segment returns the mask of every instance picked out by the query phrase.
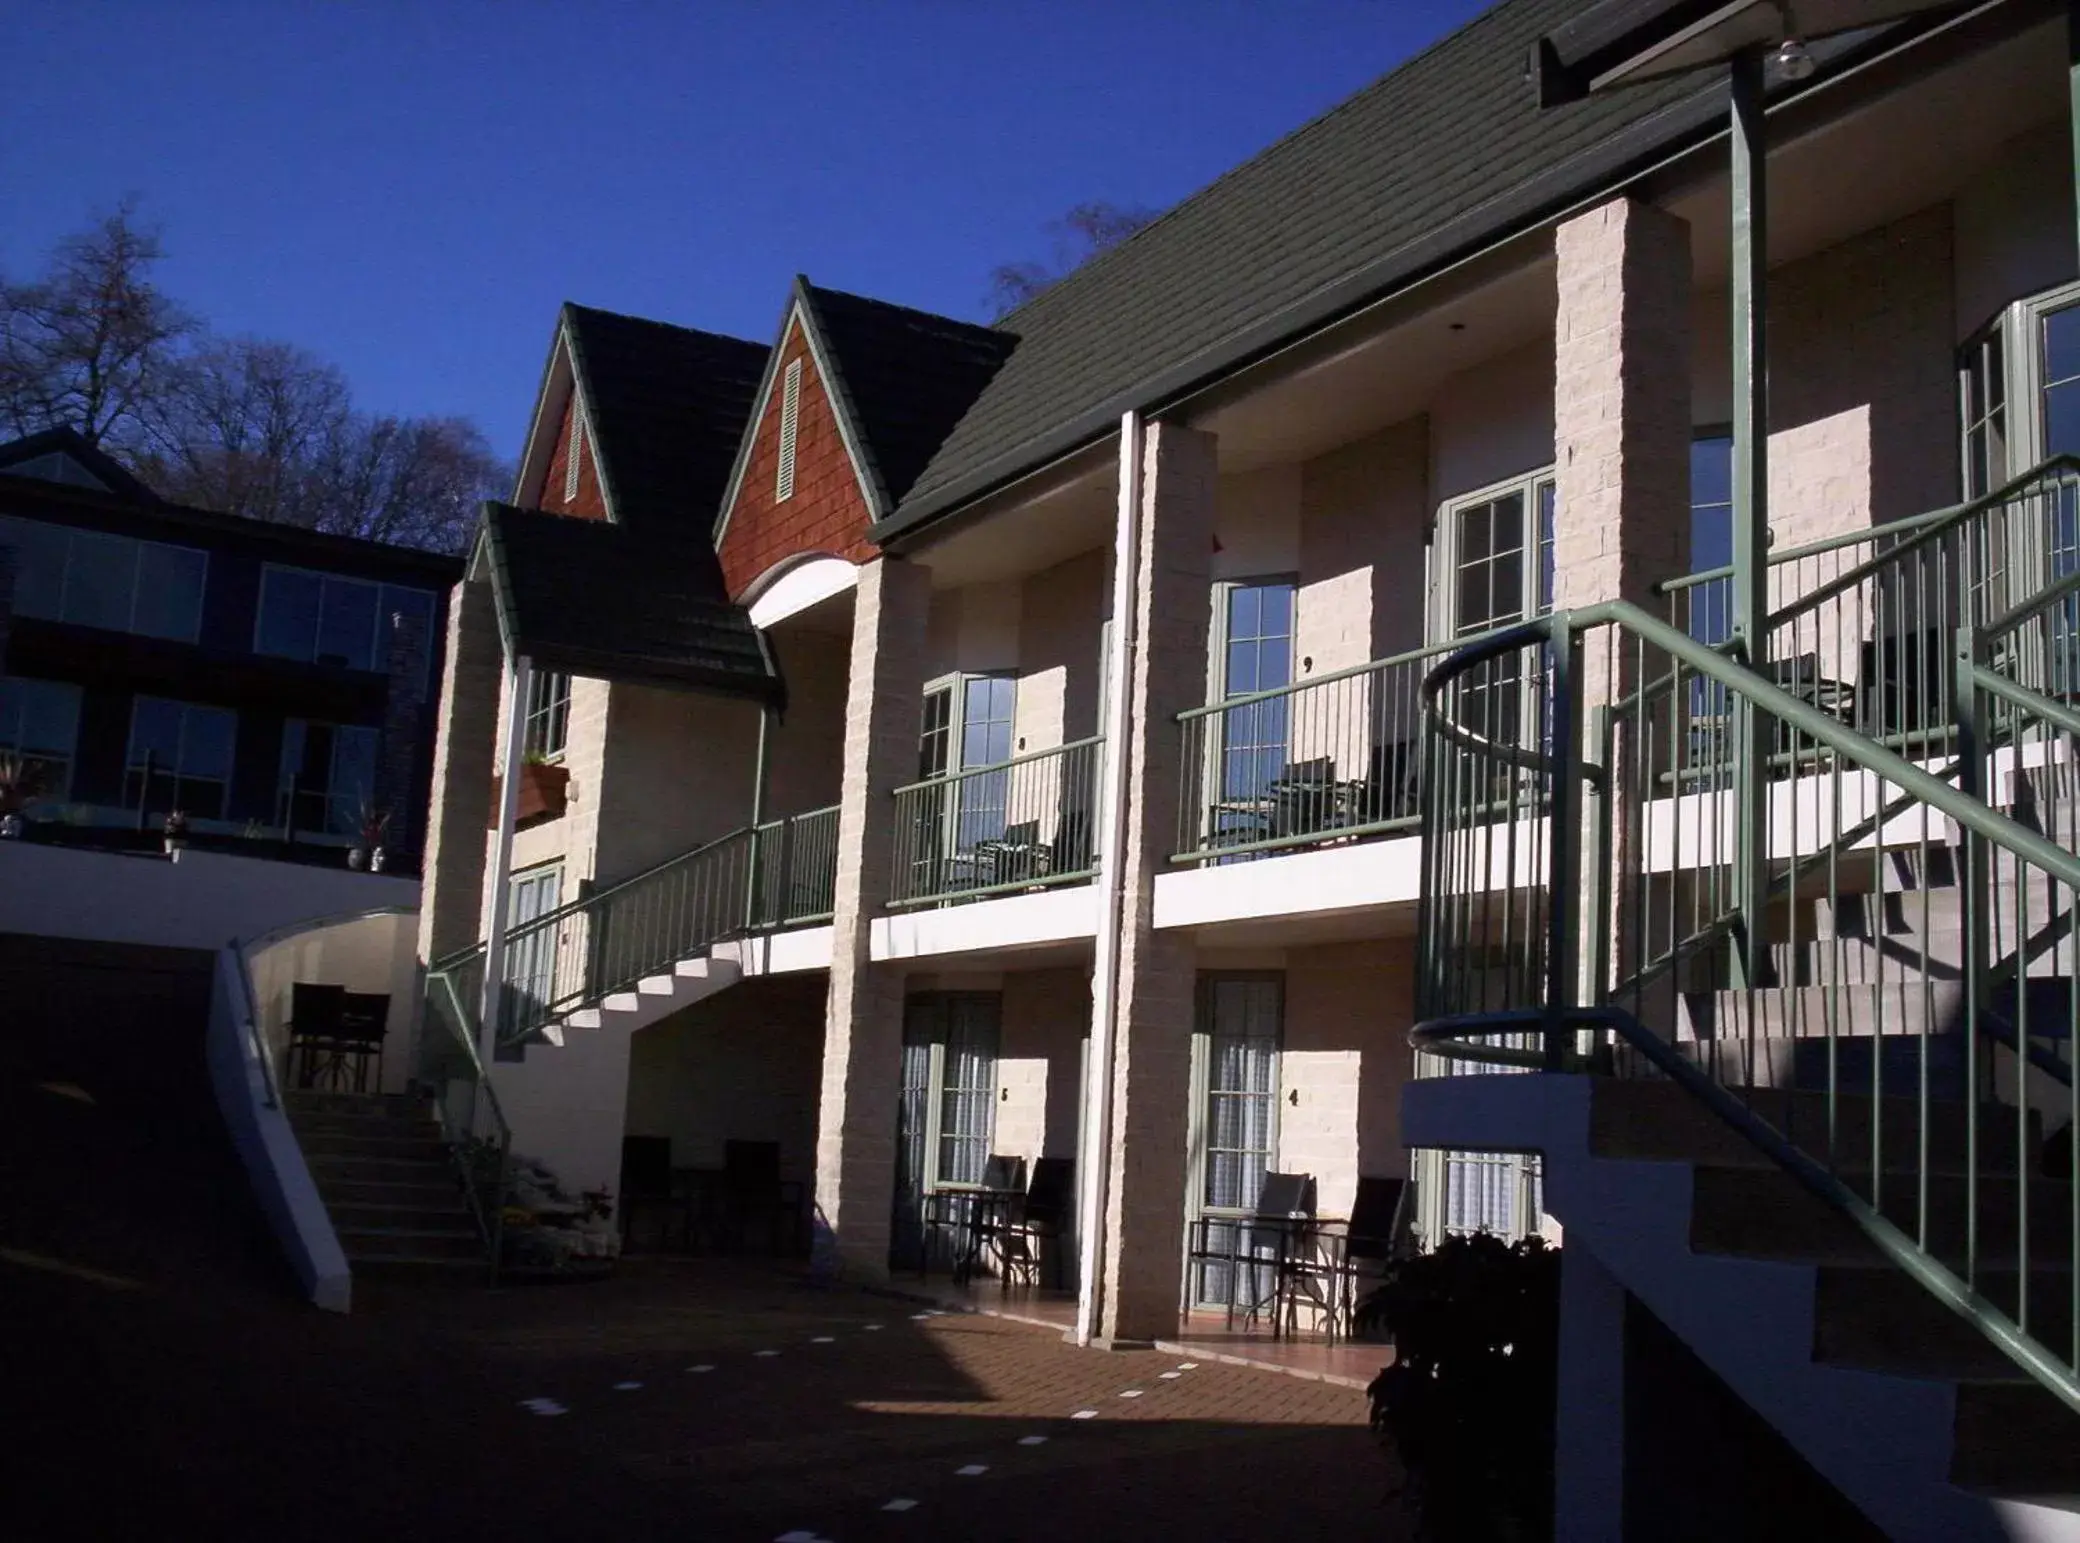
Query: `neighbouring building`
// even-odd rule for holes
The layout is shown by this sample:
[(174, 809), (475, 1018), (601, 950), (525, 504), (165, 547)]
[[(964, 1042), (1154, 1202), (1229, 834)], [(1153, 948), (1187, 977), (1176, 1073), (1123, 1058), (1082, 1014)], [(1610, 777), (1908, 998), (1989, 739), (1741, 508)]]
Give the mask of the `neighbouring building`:
[[(1833, 1190), (1814, 1232), (1778, 1236), (1826, 1184), (1687, 1087), (1615, 1134), (1584, 1112), (1639, 1056), (1552, 1062), (1568, 1075), (1461, 1078), (1446, 1039), (1410, 1045), (1420, 1021), (1536, 1010), (1619, 1008), (1764, 1111), (1839, 1092), (1785, 1025), (1852, 978), (1864, 1001), (1861, 1121), (1891, 1108), (1888, 1032), (1940, 1068), (1927, 1097), (1985, 1096), (2045, 1136), (2070, 1121), (2070, 1035), (2016, 1033), (2034, 1068), (1902, 1012), (1960, 980), (1955, 914), (1899, 982), (1901, 944), (1851, 923), (1959, 871), (1924, 848), (1962, 820), (2012, 862), (2068, 860), (2019, 838), (2020, 768), (1947, 819), (1844, 821), (1840, 773), (1881, 780), (1908, 754), (1971, 787), (1950, 696), (1958, 629), (2071, 587), (2080, 311), (2065, 11), (2048, 5), (1692, 5), (1507, 0), (989, 327), (795, 281), (769, 347), (570, 306), (559, 319), (513, 504), (491, 506), (451, 605), (421, 951), (432, 985), (423, 1033), (479, 1042), (514, 1142), (583, 1187), (616, 1183), (624, 1137), (665, 1138), (676, 1165), (716, 1167), (730, 1143), (770, 1144), (844, 1270), (874, 1280), (918, 1257), (929, 1196), (978, 1187), (992, 1155), (1072, 1164), (1080, 1202), (1054, 1255), (1088, 1340), (1147, 1344), (1238, 1290), (1238, 1273), (1204, 1255), (1246, 1233), (1268, 1173), (1307, 1175), (1325, 1217), (1409, 1179), (1413, 1235), (1564, 1233), (1563, 1535), (1645, 1537), (1641, 1495), (1698, 1388), (1757, 1417), (1742, 1459), (1785, 1487), (1709, 1481), (1723, 1535), (1756, 1535), (1755, 1496), (1823, 1493), (1898, 1536), (1997, 1536), (1997, 1497), (2080, 1490), (2071, 1317), (1961, 1331), (1955, 1313), (2029, 1315), (1925, 1230), (1904, 1245)], [(1522, 624), (1634, 627), (1643, 606), (1705, 652), (1737, 644), (1741, 515), (1767, 505), (1770, 667), (1642, 665), (1647, 643), (1575, 654)], [(1760, 77), (1767, 229), (1754, 266), (1739, 266), (1724, 55), (1777, 48), (1792, 13), (1825, 30)], [(1763, 887), (1717, 910), (1741, 816), (1711, 814), (1735, 768), (1778, 779), (1753, 859)], [(1604, 737), (1586, 798), (1601, 841), (1560, 841), (1558, 702)], [(2046, 1168), (2034, 1203), (2057, 1301), (2070, 1294), (2072, 1173)], [(1766, 275), (1767, 401), (1729, 340), (1757, 274)], [(1832, 810), (1829, 852), (1865, 854), (1854, 906), (1836, 869), (1780, 868), (1811, 846), (1816, 810)], [(1724, 748), (1790, 693), (1836, 723)], [(2055, 957), (1996, 920), (1982, 945), (2024, 979)], [(1969, 567), (1903, 572), (1990, 510)], [(1632, 738), (1647, 691), (1681, 724), (1670, 740)], [(1575, 906), (1607, 927), (1553, 962)], [(1733, 1217), (1691, 1227), (1691, 1174)], [(1467, 686), (1470, 639), (1504, 660)], [(1776, 1030), (1729, 1028), (1733, 998)]]
[(294, 839), (306, 856), (358, 845), (371, 812), (386, 818), (382, 842), (402, 867), (417, 859), (425, 837), (448, 596), (462, 569), (455, 558), (168, 504), (76, 434), (61, 429), (0, 446), (0, 550), (9, 553), (11, 582), (0, 587), (0, 750), (18, 754), (29, 773), (25, 810), (31, 839), (95, 841), (181, 810), (198, 838)]

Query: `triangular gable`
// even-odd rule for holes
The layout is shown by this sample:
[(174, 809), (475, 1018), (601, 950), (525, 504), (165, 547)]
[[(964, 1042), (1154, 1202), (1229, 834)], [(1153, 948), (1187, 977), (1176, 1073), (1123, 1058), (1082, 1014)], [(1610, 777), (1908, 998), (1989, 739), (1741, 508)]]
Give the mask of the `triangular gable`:
[[(831, 554), (857, 562), (871, 558), (877, 550), (864, 535), (886, 503), (844, 393), (843, 379), (823, 341), (807, 280), (797, 278), (717, 517), (715, 543), (730, 595), (738, 598), (762, 575), (789, 559), (810, 554)], [(783, 483), (782, 468), (789, 458), (785, 428), (792, 378), (795, 403), (790, 475)]]
[(585, 518), (612, 520), (614, 516), (599, 458), (577, 353), (572, 344), (570, 307), (567, 303), (560, 312), (513, 495), (514, 504)]
[(156, 493), (113, 458), (72, 429), (63, 427), (34, 434), (0, 445), (0, 474), (88, 489), (138, 503), (155, 504), (162, 502)]

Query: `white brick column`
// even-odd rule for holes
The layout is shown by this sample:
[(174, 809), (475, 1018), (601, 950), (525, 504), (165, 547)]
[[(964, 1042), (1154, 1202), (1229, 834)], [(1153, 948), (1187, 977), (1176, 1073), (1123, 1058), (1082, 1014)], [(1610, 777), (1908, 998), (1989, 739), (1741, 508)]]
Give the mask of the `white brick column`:
[[(1686, 572), (1689, 547), (1691, 412), (1691, 267), (1689, 226), (1671, 214), (1630, 199), (1617, 199), (1570, 220), (1556, 231), (1557, 287), (1555, 382), (1555, 606), (1563, 610), (1613, 599), (1631, 600), (1658, 615), (1666, 613), (1648, 586)], [(1589, 708), (1617, 700), (1634, 688), (1635, 652), (1594, 634), (1584, 649), (1580, 687), (1583, 734), (1590, 732)], [(1621, 976), (1636, 965), (1627, 909), (1614, 906), (1613, 965)], [(1626, 869), (1635, 832), (1622, 820), (1612, 834), (1612, 880)], [(1634, 758), (1619, 747), (1611, 775), (1622, 777)], [(1626, 808), (1623, 788), (1617, 788), (1613, 805)], [(1597, 994), (1609, 982), (1591, 981), (1588, 990)]]
[(424, 963), (480, 940), (495, 746), (500, 709), (503, 656), (493, 593), (489, 581), (465, 579), (451, 590), (422, 874), (419, 956)]
[(1168, 424), (1152, 424), (1146, 433), (1135, 593), (1137, 650), (1131, 664), (1121, 928), (1106, 1189), (1099, 1339), (1108, 1344), (1139, 1344), (1175, 1333), (1180, 1307), (1197, 950), (1188, 938), (1153, 930), (1153, 884), (1176, 840), (1181, 743), (1176, 713), (1200, 703), (1204, 694), (1217, 471), (1215, 437)]
[[(1557, 287), (1555, 382), (1555, 605), (1563, 610), (1621, 597), (1652, 607), (1648, 585), (1686, 572), (1688, 551), (1691, 364), (1690, 333), (1691, 267), (1688, 223), (1649, 205), (1620, 198), (1568, 221), (1556, 231)], [(1602, 661), (1589, 661), (1588, 703), (1607, 700)]]
[(837, 874), (817, 1142), (814, 1222), (820, 1248), (832, 1245), (853, 1278), (885, 1279), (890, 1238), (903, 1021), (903, 979), (900, 967), (870, 961), (868, 928), (891, 892), (894, 826), (890, 792), (916, 773), (930, 572), (892, 557), (863, 566), (854, 595), (854, 617), (838, 823)]

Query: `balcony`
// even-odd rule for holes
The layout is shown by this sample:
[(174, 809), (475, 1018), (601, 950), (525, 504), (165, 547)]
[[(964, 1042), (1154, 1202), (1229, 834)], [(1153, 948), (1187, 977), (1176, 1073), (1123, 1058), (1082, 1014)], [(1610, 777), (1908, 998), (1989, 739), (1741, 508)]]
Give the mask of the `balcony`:
[(1240, 696), (1178, 715), (1182, 738), (1177, 839), (1172, 861), (1190, 864), (1222, 863), (1415, 831), (1420, 821), (1418, 765), (1419, 691), (1424, 672), (1459, 641), (1433, 645), (1282, 688)]
[(1004, 761), (918, 782), (894, 791), (895, 859), (889, 907), (901, 909), (989, 897), (1084, 882), (1093, 875), (1097, 777), (1104, 741), (1095, 737)]

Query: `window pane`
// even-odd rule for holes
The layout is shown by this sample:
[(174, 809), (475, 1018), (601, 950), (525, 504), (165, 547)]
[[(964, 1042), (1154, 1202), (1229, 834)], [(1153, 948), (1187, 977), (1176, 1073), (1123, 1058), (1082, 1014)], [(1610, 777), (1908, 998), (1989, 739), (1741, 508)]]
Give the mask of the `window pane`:
[(2047, 385), (2056, 385), (2080, 376), (2080, 306), (2073, 306), (2052, 313), (2043, 320), (2043, 360), (2044, 380)]
[(371, 727), (345, 726), (334, 729), (330, 789), (335, 810), (358, 825), (358, 816), (363, 807), (373, 803), (380, 732)]
[(21, 616), (52, 620), (60, 619), (68, 532), (64, 527), (0, 516), (0, 543), (13, 547), (15, 572), (14, 611)]
[(324, 581), (316, 650), (316, 662), (343, 664), (350, 668), (365, 670), (375, 667), (373, 647), (379, 592), (376, 586), (329, 578)]
[(128, 764), (134, 767), (142, 767), (148, 755), (161, 770), (175, 770), (179, 761), (183, 712), (181, 703), (152, 697), (138, 697), (134, 704)]
[(2046, 390), (2044, 396), (2045, 439), (2044, 450), (2046, 456), (2064, 453), (2080, 453), (2080, 380), (2060, 385)]
[(72, 533), (65, 588), (64, 621), (114, 630), (129, 630), (137, 577), (139, 543), (128, 538), (95, 532), (77, 530)]
[(257, 651), (265, 654), (307, 661), (314, 657), (322, 583), (317, 575), (291, 569), (269, 568), (264, 573)]
[(1251, 586), (1238, 586), (1230, 591), (1228, 614), (1228, 631), (1231, 638), (1254, 638), (1258, 633), (1258, 590)]
[(190, 705), (185, 711), (180, 753), (180, 769), (183, 776), (228, 780), (231, 772), (237, 719), (233, 711)]
[(187, 642), (193, 642), (199, 634), (207, 560), (203, 552), (145, 542), (141, 547), (134, 629), (138, 634)]

